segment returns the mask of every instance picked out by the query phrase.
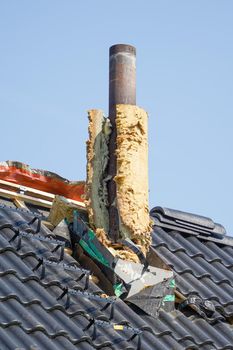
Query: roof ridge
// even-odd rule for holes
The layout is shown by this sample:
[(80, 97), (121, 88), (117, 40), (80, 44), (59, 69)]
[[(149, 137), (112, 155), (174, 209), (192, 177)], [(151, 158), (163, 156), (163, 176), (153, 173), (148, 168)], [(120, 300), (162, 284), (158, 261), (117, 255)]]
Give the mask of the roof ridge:
[(170, 231), (178, 231), (178, 232), (196, 236), (200, 239), (211, 241), (221, 244), (226, 245), (233, 246), (233, 237), (227, 235), (225, 228), (220, 224), (215, 222), (210, 218), (199, 215), (168, 208), (158, 206), (151, 209), (150, 214), (155, 226), (161, 227)]

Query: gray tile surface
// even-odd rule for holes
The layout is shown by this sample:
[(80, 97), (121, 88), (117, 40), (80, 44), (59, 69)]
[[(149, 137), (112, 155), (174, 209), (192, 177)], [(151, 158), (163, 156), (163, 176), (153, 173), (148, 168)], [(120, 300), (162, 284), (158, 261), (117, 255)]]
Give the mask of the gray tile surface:
[[(67, 254), (59, 264), (45, 266), (45, 276), (41, 279), (41, 268), (34, 269), (40, 259), (59, 260), (60, 252), (52, 252), (54, 245), (49, 242), (45, 242), (35, 239), (31, 236), (21, 238), (21, 242), (19, 246), (19, 237), (12, 239), (15, 235), (15, 228), (31, 234), (37, 227), (37, 222), (32, 225), (27, 224), (33, 217), (30, 213), (20, 210), (11, 210), (7, 208), (0, 208), (0, 331), (3, 331), (1, 349), (15, 349), (16, 346), (27, 349), (33, 346), (39, 349), (60, 348), (60, 342), (65, 344), (62, 349), (76, 348), (81, 349), (137, 349), (138, 335), (131, 340), (135, 330), (141, 331), (141, 349), (151, 349), (155, 343), (158, 349), (163, 349), (166, 343), (174, 343), (177, 349), (183, 349), (171, 336), (158, 339), (150, 326), (127, 305), (122, 300), (117, 300), (114, 309), (114, 318), (110, 320), (110, 307), (102, 311), (106, 301), (94, 300), (86, 297), (87, 294), (70, 295), (70, 306), (66, 309), (66, 297), (59, 299), (65, 286), (71, 290), (84, 288), (85, 284), (84, 280), (76, 282), (80, 276), (80, 270), (69, 271), (63, 268), (62, 264), (69, 264), (78, 265), (76, 261)], [(113, 324), (122, 322), (128, 326), (124, 331), (114, 330)], [(87, 293), (102, 292), (90, 281)], [(39, 233), (42, 237), (52, 233), (43, 226), (38, 234), (34, 233), (35, 238)], [(86, 329), (93, 317), (95, 318), (95, 326)]]
[(153, 250), (176, 272), (176, 283), (178, 291), (184, 296), (197, 295), (204, 299), (213, 301), (215, 305), (224, 315), (228, 317), (233, 315), (233, 247), (224, 245), (219, 240), (219, 243), (203, 240), (193, 235), (184, 234), (177, 231), (166, 230), (160, 227), (155, 226), (153, 234)]
[[(41, 267), (34, 270), (40, 259), (59, 259), (60, 255), (59, 251), (53, 253), (54, 244), (22, 236), (19, 246), (19, 237), (9, 242), (15, 234), (15, 228), (32, 233), (37, 227), (37, 222), (32, 225), (27, 224), (33, 217), (31, 213), (2, 207), (0, 211), (0, 350), (27, 349), (81, 349), (85, 350), (98, 349), (144, 350), (221, 349), (233, 349), (233, 336), (232, 329), (226, 322), (217, 322), (213, 325), (198, 317), (192, 319), (181, 312), (177, 310), (169, 314), (161, 310), (158, 320), (153, 318), (120, 300), (115, 301), (114, 316), (110, 320), (110, 307), (102, 311), (103, 301), (90, 299), (86, 293), (102, 292), (90, 281), (88, 288), (85, 292), (77, 295), (70, 294), (70, 305), (66, 309), (66, 297), (59, 299), (66, 286), (71, 290), (83, 289), (85, 285), (84, 280), (77, 281), (80, 276), (80, 270), (66, 270), (62, 264), (71, 264), (78, 266), (77, 262), (67, 254), (59, 265), (46, 266), (43, 278), (41, 278)], [(231, 258), (229, 249), (224, 249), (221, 256), (215, 257), (212, 250), (206, 246), (202, 249), (177, 233), (178, 239), (173, 239), (170, 234), (160, 230), (154, 239), (154, 248), (179, 274), (178, 287), (188, 293), (193, 291), (210, 294), (215, 302), (231, 311), (231, 301), (233, 297), (229, 296), (231, 285), (225, 277), (220, 277), (227, 268), (229, 279), (232, 272)], [(43, 236), (52, 234), (46, 227), (41, 227), (39, 234)], [(112, 325), (122, 323), (126, 326), (123, 330), (115, 330)], [(141, 347), (137, 336), (130, 340), (136, 331), (140, 332)], [(207, 270), (205, 265), (199, 265), (203, 260), (213, 268)], [(213, 284), (213, 292), (209, 291), (210, 285), (205, 285), (206, 281)], [(95, 319), (94, 324), (89, 327), (91, 318)], [(225, 290), (220, 292), (223, 285)], [(209, 253), (205, 255), (207, 248)]]

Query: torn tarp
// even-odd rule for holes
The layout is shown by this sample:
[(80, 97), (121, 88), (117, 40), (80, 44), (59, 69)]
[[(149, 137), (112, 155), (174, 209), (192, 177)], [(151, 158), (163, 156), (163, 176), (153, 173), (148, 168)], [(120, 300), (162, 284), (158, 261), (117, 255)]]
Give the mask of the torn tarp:
[(142, 290), (135, 294), (130, 296), (126, 300), (131, 303), (134, 304), (148, 314), (154, 317), (158, 317), (158, 313), (161, 308), (168, 312), (174, 310), (175, 295), (174, 292), (175, 282), (173, 277), (169, 278), (165, 278), (161, 281), (152, 286), (144, 287)]
[(134, 263), (118, 259), (114, 271), (124, 282), (126, 286), (127, 292), (126, 300), (136, 305), (147, 313), (157, 318), (159, 309), (162, 308), (167, 311), (170, 311), (174, 309), (174, 299), (175, 301), (174, 291), (175, 283), (173, 273), (174, 272), (150, 266), (148, 266), (145, 271), (143, 264)]
[(111, 253), (98, 239), (95, 234), (86, 224), (81, 218), (75, 209), (73, 223), (69, 224), (72, 242), (81, 246), (83, 250), (95, 263), (110, 282), (112, 286), (112, 293), (136, 305), (149, 314), (155, 316), (157, 315), (160, 308), (168, 309), (172, 309), (174, 305), (174, 280), (172, 271), (149, 266), (144, 256), (139, 249), (129, 239), (127, 243), (138, 256), (141, 263), (136, 263), (118, 258)]
[(121, 259), (118, 259), (114, 270), (116, 274), (120, 276), (123, 281), (127, 284), (128, 288), (128, 298), (136, 294), (140, 291), (147, 287), (157, 285), (157, 284), (169, 279), (169, 278), (173, 278), (173, 271), (165, 270), (150, 266), (144, 271), (142, 264), (125, 261)]

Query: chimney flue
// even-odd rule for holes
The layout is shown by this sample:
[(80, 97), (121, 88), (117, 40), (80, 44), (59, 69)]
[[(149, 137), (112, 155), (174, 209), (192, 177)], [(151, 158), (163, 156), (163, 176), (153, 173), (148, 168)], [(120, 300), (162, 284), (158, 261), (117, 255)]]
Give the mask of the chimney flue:
[(110, 47), (109, 54), (109, 118), (105, 118), (103, 112), (99, 110), (89, 110), (89, 139), (87, 143), (87, 171), (86, 204), (88, 212), (90, 225), (97, 233), (110, 238), (112, 242), (116, 242), (120, 239), (130, 238), (133, 242), (141, 247), (142, 251), (146, 254), (151, 243), (151, 224), (148, 203), (148, 115), (144, 110), (136, 105), (136, 50), (133, 46), (121, 44)]
[(110, 47), (109, 52), (109, 117), (112, 127), (112, 131), (109, 143), (109, 155), (108, 174), (111, 178), (108, 184), (109, 219), (110, 228), (109, 235), (113, 241), (117, 241), (119, 237), (119, 217), (116, 205), (116, 184), (114, 180), (117, 171), (116, 166), (116, 139), (117, 135), (116, 128), (116, 105), (121, 104), (136, 105), (136, 50), (133, 46), (124, 44), (118, 44)]
[(112, 108), (117, 104), (127, 104), (136, 105), (136, 50), (133, 46), (129, 45), (121, 44), (116, 44), (118, 45), (111, 46), (109, 50), (109, 117), (112, 113)]

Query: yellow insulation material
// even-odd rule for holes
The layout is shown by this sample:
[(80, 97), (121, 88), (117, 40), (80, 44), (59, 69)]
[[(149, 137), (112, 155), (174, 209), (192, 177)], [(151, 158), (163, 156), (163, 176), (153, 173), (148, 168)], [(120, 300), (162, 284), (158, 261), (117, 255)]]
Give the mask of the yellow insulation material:
[(56, 195), (53, 201), (53, 203), (47, 220), (55, 226), (56, 226), (65, 218), (69, 221), (73, 221), (73, 211), (79, 209), (79, 207), (73, 203), (69, 202), (69, 200), (64, 197), (57, 195)]
[(117, 147), (116, 151), (117, 161), (117, 173), (114, 179), (117, 187), (117, 195), (116, 202), (119, 214), (120, 222), (120, 232), (123, 237), (129, 237), (137, 244), (144, 248), (146, 253), (151, 243), (151, 233), (152, 229), (149, 215), (148, 196), (148, 116), (146, 112), (137, 106), (118, 104), (116, 108)]
[(108, 248), (111, 253), (115, 256), (117, 256), (124, 260), (130, 261), (134, 262), (139, 263), (139, 259), (137, 255), (129, 248), (121, 243), (122, 242), (117, 243), (113, 243), (108, 239), (106, 234), (103, 229), (96, 229), (95, 234), (99, 241), (107, 248)]

